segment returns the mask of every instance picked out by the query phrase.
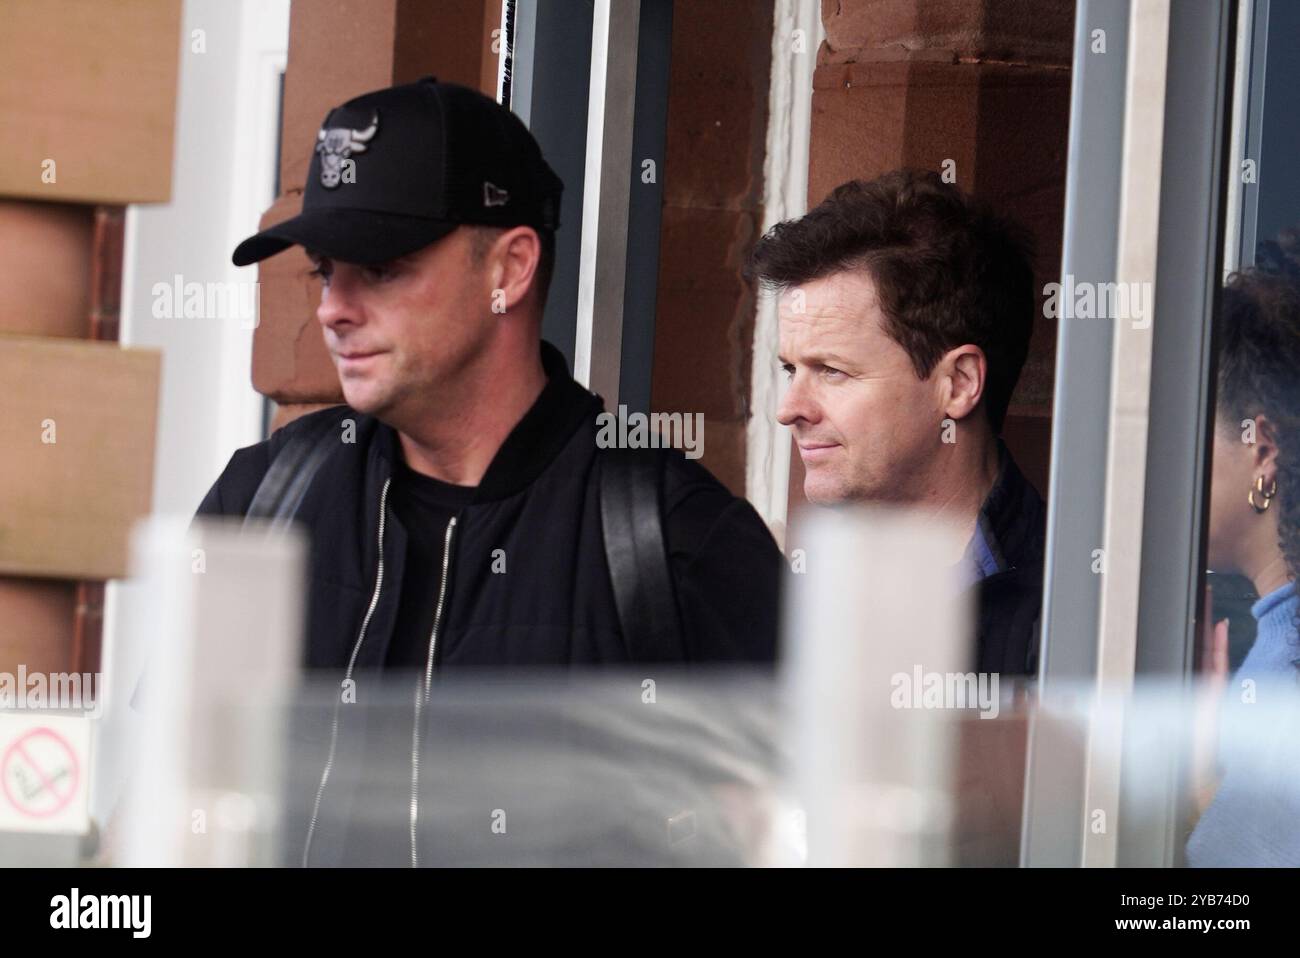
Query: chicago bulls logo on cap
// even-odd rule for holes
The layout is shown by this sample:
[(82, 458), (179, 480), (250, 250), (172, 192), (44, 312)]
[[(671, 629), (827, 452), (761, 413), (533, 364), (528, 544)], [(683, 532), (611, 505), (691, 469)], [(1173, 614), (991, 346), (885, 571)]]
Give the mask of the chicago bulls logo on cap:
[(331, 190), (340, 184), (343, 161), (355, 153), (364, 152), (377, 130), (378, 121), (377, 112), (372, 115), (371, 125), (363, 130), (340, 127), (323, 129), (318, 132), (318, 140), (315, 150), (321, 156), (320, 179), (321, 185)]

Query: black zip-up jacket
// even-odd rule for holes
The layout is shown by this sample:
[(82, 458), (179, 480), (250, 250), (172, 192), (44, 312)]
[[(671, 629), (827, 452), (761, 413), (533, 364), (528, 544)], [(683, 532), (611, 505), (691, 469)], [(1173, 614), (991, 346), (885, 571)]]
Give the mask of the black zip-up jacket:
[[(537, 401), (506, 439), (451, 532), (445, 604), (435, 646), (435, 667), (612, 664), (633, 660), (621, 633), (602, 538), (597, 481), (597, 421), (602, 401), (573, 380), (559, 351), (543, 342), (542, 359), (549, 381)], [(305, 664), (314, 668), (382, 668), (395, 626), (408, 536), (387, 500), (387, 487), (402, 453), (395, 430), (372, 417), (340, 405), (310, 414), (283, 427), (267, 440), (237, 451), (198, 509), (199, 515), (243, 516), (273, 457), (297, 430), (332, 422), (341, 441), (319, 470), (297, 515), (311, 535)], [(664, 531), (683, 631), (684, 662), (773, 662), (777, 643), (777, 597), (783, 560), (764, 524), (746, 500), (734, 496), (695, 461), (673, 452), (667, 456), (663, 494)], [(494, 551), (501, 549), (507, 558), (507, 574), (492, 574)]]
[[(448, 525), (445, 571), (436, 582), (411, 583), (404, 574), (408, 535), (387, 493), (402, 452), (394, 429), (345, 405), (322, 410), (288, 424), (262, 443), (237, 451), (198, 509), (199, 515), (244, 516), (273, 458), (299, 430), (333, 430), (340, 442), (320, 466), (296, 515), (311, 535), (304, 662), (310, 669), (335, 670), (353, 680), (353, 701), (378, 709), (341, 709), (335, 700), (332, 723), (305, 716), (293, 736), (294, 760), (287, 812), (285, 862), (314, 864), (419, 864), (431, 854), (446, 856), (445, 842), (416, 840), (433, 825), (419, 811), (431, 777), (444, 786), (447, 769), (420, 768), (422, 713), (418, 695), (413, 716), (382, 704), (393, 689), (379, 686), (405, 587), (445, 590), (445, 601), (430, 636), (437, 671), (460, 666), (618, 665), (640, 661), (622, 635), (605, 553), (599, 500), (597, 431), (602, 400), (572, 380), (562, 354), (545, 342), (540, 348), (548, 385), (499, 449), (470, 500)], [(666, 452), (661, 503), (664, 535), (682, 631), (682, 663), (773, 663), (777, 645), (777, 594), (784, 560), (760, 518), (745, 500), (734, 496), (700, 465), (673, 451)], [(506, 573), (492, 571), (504, 549)], [(409, 703), (409, 693), (391, 700)]]

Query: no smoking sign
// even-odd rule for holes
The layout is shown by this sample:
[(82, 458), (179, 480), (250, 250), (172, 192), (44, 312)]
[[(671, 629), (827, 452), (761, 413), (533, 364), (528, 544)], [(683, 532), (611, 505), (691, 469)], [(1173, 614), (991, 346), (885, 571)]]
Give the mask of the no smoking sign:
[(90, 729), (88, 719), (46, 714), (0, 713), (0, 830), (69, 833), (81, 833), (87, 829), (87, 778)]

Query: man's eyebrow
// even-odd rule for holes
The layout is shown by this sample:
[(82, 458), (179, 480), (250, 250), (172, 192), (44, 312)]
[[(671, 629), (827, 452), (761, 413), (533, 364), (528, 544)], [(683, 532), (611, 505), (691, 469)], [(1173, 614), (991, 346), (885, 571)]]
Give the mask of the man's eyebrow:
[[(834, 352), (826, 352), (824, 353), (811, 353), (800, 358), (803, 365), (859, 366), (859, 362)], [(778, 354), (778, 361), (786, 365), (791, 365), (790, 361)]]

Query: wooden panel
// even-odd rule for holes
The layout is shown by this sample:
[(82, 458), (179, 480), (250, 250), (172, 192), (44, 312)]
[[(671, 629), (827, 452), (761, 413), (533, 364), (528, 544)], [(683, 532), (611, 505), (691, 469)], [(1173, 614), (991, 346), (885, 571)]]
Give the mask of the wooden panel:
[(124, 577), (127, 572), (128, 538), (132, 524), (150, 511), (161, 355), (156, 350), (126, 349), (106, 344), (0, 336), (0, 380), (6, 384), (10, 407), (0, 426), (0, 574), (97, 579)]
[[(4, 64), (4, 82), (0, 86), (0, 126), (6, 131), (4, 163), (0, 164), (0, 195), (51, 200), (119, 203), (168, 201), (171, 189), (172, 155), (180, 46), (181, 0), (7, 0), (0, 32), (0, 63)], [(55, 182), (43, 182), (43, 162), (54, 160)]]

